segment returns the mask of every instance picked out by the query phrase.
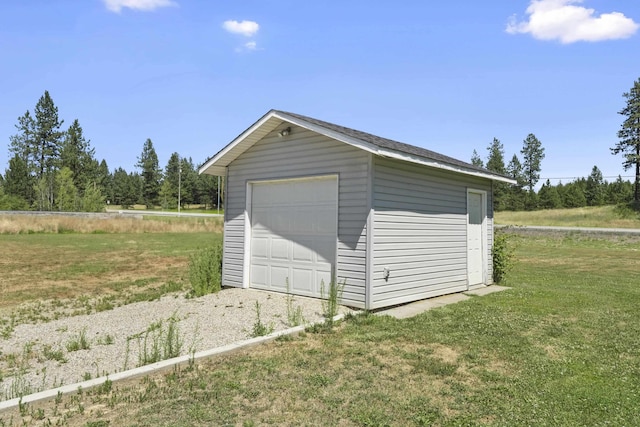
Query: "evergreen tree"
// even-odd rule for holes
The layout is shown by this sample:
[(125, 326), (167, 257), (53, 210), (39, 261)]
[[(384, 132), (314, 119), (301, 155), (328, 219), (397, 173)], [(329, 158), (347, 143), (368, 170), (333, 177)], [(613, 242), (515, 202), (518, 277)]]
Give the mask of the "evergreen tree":
[(634, 186), (628, 181), (623, 180), (620, 174), (615, 181), (610, 184), (607, 189), (607, 201), (612, 204), (630, 203), (633, 199)]
[(588, 206), (600, 206), (604, 204), (605, 200), (605, 190), (603, 178), (602, 174), (598, 167), (594, 166), (591, 173), (587, 179), (585, 189), (585, 194), (586, 202)]
[(6, 175), (8, 180), (12, 181), (10, 189), (6, 190), (8, 194), (23, 198), (29, 204), (34, 203), (35, 193), (33, 189), (34, 181), (33, 177), (35, 173), (36, 169), (34, 157), (36, 127), (35, 120), (28, 110), (24, 115), (18, 118), (18, 124), (15, 126), (19, 133), (10, 137), (10, 143), (9, 152), (13, 154), (12, 158), (9, 162), (9, 167), (6, 171)]
[(34, 110), (35, 122), (35, 130), (34, 149), (37, 177), (41, 178), (47, 174), (53, 172), (56, 168), (60, 150), (63, 133), (59, 130), (63, 123), (58, 116), (58, 110), (48, 92), (46, 90), (44, 94), (40, 99), (36, 105)]
[(67, 131), (65, 137), (60, 153), (60, 167), (68, 167), (72, 173), (74, 185), (83, 192), (88, 183), (95, 182), (98, 176), (98, 169), (99, 165), (94, 157), (95, 153), (95, 149), (90, 146), (90, 141), (85, 139), (82, 128), (76, 118)]
[(538, 194), (539, 202), (539, 206), (543, 209), (556, 209), (562, 207), (562, 201), (556, 187), (552, 186), (548, 179), (542, 186)]
[(142, 195), (143, 200), (147, 208), (153, 208), (156, 203), (157, 203), (160, 189), (161, 173), (159, 166), (158, 158), (152, 143), (151, 139), (147, 139), (143, 146), (143, 150), (138, 160), (137, 167), (141, 169), (141, 174), (143, 182)]
[(25, 200), (21, 197), (7, 194), (5, 194), (3, 186), (0, 186), (0, 211), (11, 210), (26, 210), (30, 207)]
[(516, 211), (525, 209), (525, 194), (523, 188), (525, 184), (525, 179), (523, 173), (523, 168), (521, 163), (516, 154), (514, 154), (506, 169), (508, 176), (515, 180), (518, 184), (508, 187), (508, 197), (506, 205), (506, 209)]
[(540, 141), (536, 138), (534, 134), (529, 134), (523, 142), (523, 146), (521, 153), (523, 156), (523, 174), (526, 181), (527, 192), (527, 196), (525, 200), (525, 208), (529, 210), (537, 209), (537, 199), (534, 188), (540, 178), (541, 164), (542, 159), (545, 157), (544, 150)]
[(613, 155), (622, 154), (624, 158), (623, 165), (624, 169), (627, 170), (633, 167), (635, 169), (634, 202), (637, 208), (640, 209), (640, 78), (634, 84), (630, 91), (623, 94), (623, 96), (626, 100), (626, 106), (618, 114), (626, 116), (617, 135), (620, 141), (611, 149)]
[(197, 178), (195, 193), (195, 203), (203, 204), (205, 209), (213, 209), (214, 207), (218, 208), (217, 204), (218, 202), (218, 183), (219, 177), (203, 174), (199, 174)]
[(584, 185), (580, 180), (576, 180), (576, 181), (566, 184), (564, 190), (564, 198), (563, 203), (564, 207), (569, 208), (573, 208), (582, 207), (586, 206), (586, 199), (584, 191)]
[(197, 191), (197, 182), (198, 174), (191, 158), (182, 158), (181, 161), (181, 197), (180, 197), (182, 206), (189, 206), (195, 202), (195, 194)]
[[(507, 173), (506, 167), (504, 161), (504, 148), (502, 143), (496, 138), (494, 138), (492, 143), (487, 149), (489, 153), (487, 160), (486, 167), (489, 170), (505, 176)], [(493, 183), (493, 193), (494, 197), (493, 200), (494, 210), (499, 211), (506, 209), (507, 205), (508, 191), (508, 184), (497, 181)]]
[(105, 202), (110, 203), (112, 199), (112, 175), (109, 170), (106, 160), (103, 159), (99, 164), (97, 170), (96, 178), (96, 182), (100, 190), (102, 195), (106, 198)]
[(32, 175), (29, 172), (28, 165), (24, 159), (17, 154), (15, 154), (9, 161), (9, 166), (5, 173), (4, 186), (5, 194), (17, 197), (25, 201), (26, 205), (31, 205), (35, 199), (34, 184), (35, 182)]
[(88, 183), (84, 190), (81, 202), (81, 210), (85, 212), (103, 212), (105, 208), (105, 200), (100, 188), (96, 183)]
[(170, 208), (176, 208), (178, 201), (178, 189), (181, 184), (181, 170), (180, 172), (181, 164), (179, 153), (173, 152), (170, 157), (165, 168), (164, 179), (161, 190), (161, 197), (163, 204)]
[(483, 161), (482, 160), (476, 150), (474, 148), (471, 159), (471, 164), (478, 167), (484, 167)]
[(129, 174), (121, 167), (114, 171), (113, 178), (113, 191), (112, 202), (117, 205), (121, 205), (124, 210), (131, 207), (139, 200), (141, 187), (139, 184), (141, 180), (139, 175), (134, 173)]
[(58, 110), (48, 92), (47, 90), (35, 106), (33, 115), (28, 111), (18, 119), (18, 133), (10, 138), (10, 152), (22, 159), (21, 166), (25, 164), (29, 175), (33, 177), (31, 188), (36, 191), (29, 191), (20, 195), (30, 202), (34, 202), (41, 209), (51, 209), (54, 202), (54, 175), (58, 165), (60, 146), (63, 133), (59, 130), (63, 122), (58, 119)]

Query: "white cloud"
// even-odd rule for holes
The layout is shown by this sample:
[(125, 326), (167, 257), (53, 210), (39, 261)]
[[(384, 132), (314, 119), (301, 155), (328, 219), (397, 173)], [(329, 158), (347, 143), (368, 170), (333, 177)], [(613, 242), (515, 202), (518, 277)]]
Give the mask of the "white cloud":
[(527, 33), (531, 34), (534, 38), (542, 40), (558, 40), (562, 43), (568, 44), (580, 41), (595, 42), (605, 40), (628, 38), (637, 32), (640, 25), (620, 12), (613, 12), (596, 15), (595, 10), (581, 6), (584, 0), (532, 0), (526, 12), (529, 16), (528, 20), (518, 22), (515, 16), (511, 17), (505, 31), (510, 34)]
[(162, 7), (177, 6), (177, 3), (172, 0), (103, 0), (104, 3), (108, 10), (118, 13), (124, 8), (145, 11), (151, 11)]
[(247, 42), (241, 46), (236, 48), (235, 51), (239, 53), (246, 52), (250, 52), (259, 50), (263, 50), (259, 48), (258, 49), (257, 43), (254, 41), (251, 41)]
[(228, 32), (236, 34), (240, 34), (247, 37), (251, 37), (257, 33), (259, 29), (259, 24), (253, 21), (248, 21), (244, 20), (240, 22), (235, 20), (228, 20), (223, 23), (222, 27)]

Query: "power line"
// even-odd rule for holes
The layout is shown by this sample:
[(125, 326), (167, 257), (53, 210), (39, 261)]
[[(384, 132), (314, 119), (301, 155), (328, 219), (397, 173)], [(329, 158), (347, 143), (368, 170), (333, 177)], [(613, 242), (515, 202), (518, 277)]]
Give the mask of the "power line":
[[(578, 177), (541, 177), (540, 180), (547, 180), (545, 179), (552, 180), (559, 180), (570, 179), (568, 180), (575, 179), (586, 178), (585, 176), (582, 176)], [(603, 179), (608, 178), (618, 178), (619, 176), (622, 178), (635, 178), (635, 175), (616, 175), (614, 176), (603, 176)]]

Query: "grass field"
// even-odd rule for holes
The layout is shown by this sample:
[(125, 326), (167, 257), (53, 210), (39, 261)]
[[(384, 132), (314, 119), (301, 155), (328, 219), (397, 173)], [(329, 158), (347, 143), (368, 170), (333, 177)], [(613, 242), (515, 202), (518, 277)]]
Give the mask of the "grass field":
[(544, 210), (536, 211), (519, 211), (515, 212), (509, 211), (495, 212), (495, 224), (510, 225), (560, 226), (573, 227), (624, 228), (636, 228), (640, 229), (640, 214), (626, 209), (622, 210), (613, 206), (602, 206), (600, 207), (590, 207), (567, 209)]
[(230, 356), (208, 360), (190, 367), (120, 383), (115, 383), (44, 403), (26, 405), (10, 412), (0, 413), (0, 425), (140, 426), (279, 425), (376, 426), (464, 426), (481, 425), (504, 426), (573, 426), (638, 425), (638, 403), (640, 399), (640, 288), (638, 284), (640, 241), (636, 238), (616, 237), (596, 238), (570, 233), (518, 237), (517, 265), (507, 280), (511, 290), (458, 303), (403, 320), (367, 315), (357, 316), (339, 326), (334, 333), (311, 333), (289, 340), (281, 340)]
[(116, 305), (157, 298), (165, 293), (187, 289), (187, 268), (189, 255), (221, 238), (221, 220), (205, 218), (167, 218), (138, 220), (129, 218), (97, 219), (58, 217), (40, 217), (0, 216), (0, 317), (6, 317), (13, 312), (13, 322), (34, 321), (43, 316), (58, 316), (75, 312), (84, 313), (108, 309)]

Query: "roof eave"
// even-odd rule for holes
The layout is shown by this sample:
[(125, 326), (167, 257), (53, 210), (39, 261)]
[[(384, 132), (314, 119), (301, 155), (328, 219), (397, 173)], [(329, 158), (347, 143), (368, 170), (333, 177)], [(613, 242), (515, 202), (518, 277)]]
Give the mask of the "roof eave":
[[(248, 149), (263, 136), (277, 127), (283, 121), (306, 129), (347, 144), (379, 156), (397, 159), (430, 167), (454, 172), (476, 177), (513, 184), (517, 184), (514, 180), (500, 175), (467, 169), (461, 167), (398, 151), (382, 148), (370, 143), (301, 119), (276, 110), (271, 110), (250, 127), (232, 141), (202, 166), (199, 170), (200, 174), (204, 173), (212, 175), (225, 175), (227, 166), (241, 154)], [(255, 135), (258, 130), (275, 117), (279, 121), (273, 121), (264, 132), (260, 132), (261, 136), (257, 138)], [(247, 146), (242, 148), (243, 144)]]

